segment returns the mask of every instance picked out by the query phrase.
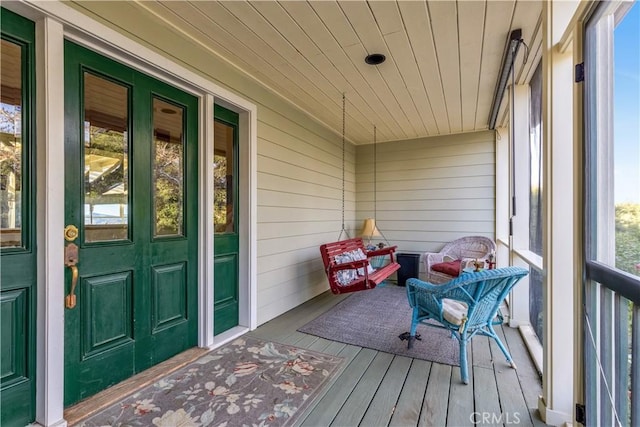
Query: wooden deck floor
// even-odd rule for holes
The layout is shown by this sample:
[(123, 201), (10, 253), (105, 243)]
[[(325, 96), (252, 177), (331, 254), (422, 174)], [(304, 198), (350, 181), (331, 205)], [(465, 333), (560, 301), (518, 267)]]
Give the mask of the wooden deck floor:
[(339, 374), (323, 390), (298, 421), (297, 426), (364, 426), (439, 426), (506, 425), (537, 426), (544, 425), (537, 414), (537, 400), (541, 392), (541, 382), (518, 331), (507, 326), (497, 329), (517, 365), (517, 370), (510, 368), (495, 343), (484, 337), (475, 337), (472, 341), (469, 362), (470, 384), (464, 386), (460, 380), (459, 368), (391, 354), (331, 341), (295, 331), (300, 327), (335, 305), (347, 296), (336, 296), (327, 292), (261, 326), (248, 334), (259, 338), (285, 343), (346, 358)]

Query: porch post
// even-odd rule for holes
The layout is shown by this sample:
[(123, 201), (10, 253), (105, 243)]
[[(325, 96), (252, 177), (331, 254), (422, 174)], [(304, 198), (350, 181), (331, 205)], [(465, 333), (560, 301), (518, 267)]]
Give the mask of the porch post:
[(580, 172), (576, 166), (576, 155), (573, 127), (574, 104), (573, 61), (572, 45), (562, 51), (557, 45), (570, 24), (578, 2), (561, 2), (543, 2), (543, 165), (544, 237), (543, 241), (544, 293), (543, 392), (538, 405), (542, 419), (548, 424), (557, 425), (573, 421), (574, 352), (574, 290), (580, 257), (579, 232), (574, 218), (579, 218), (578, 185)]
[(64, 204), (64, 56), (63, 25), (47, 16), (36, 22), (36, 73), (37, 119), (36, 134), (37, 166), (36, 171), (37, 187), (38, 259), (37, 302), (37, 351), (36, 422), (44, 426), (67, 426), (63, 418), (64, 374), (64, 304), (65, 292), (63, 254)]
[(496, 228), (495, 232), (496, 238), (496, 257), (497, 267), (504, 267), (510, 265), (510, 255), (511, 251), (509, 233), (509, 214), (510, 210), (509, 191), (509, 177), (510, 173), (509, 158), (509, 128), (496, 128), (495, 139), (495, 150), (496, 154), (495, 165), (495, 187), (496, 219), (495, 224)]
[(200, 273), (199, 290), (199, 333), (198, 346), (205, 348), (214, 344), (214, 331), (213, 327), (214, 317), (214, 246), (213, 239), (214, 233), (212, 220), (213, 216), (213, 169), (214, 147), (214, 96), (206, 93), (201, 99), (200, 106), (200, 137), (199, 152), (200, 156), (199, 173), (200, 186), (199, 191), (199, 235), (200, 239), (198, 256)]
[[(510, 212), (513, 217), (513, 229), (512, 246), (509, 253), (512, 254), (511, 265), (517, 266), (529, 269), (529, 263), (517, 256), (512, 255), (518, 251), (529, 251), (530, 210), (529, 205), (530, 170), (530, 145), (529, 141), (530, 115), (529, 109), (530, 105), (530, 90), (529, 85), (516, 85), (509, 90), (513, 92), (513, 106), (510, 99), (509, 106), (514, 115), (510, 119), (510, 125), (513, 130), (514, 142), (508, 146), (512, 147), (515, 143), (515, 149), (509, 153), (513, 161), (514, 171), (513, 175), (514, 181), (511, 185), (516, 187), (518, 193), (511, 191), (517, 196), (515, 202), (515, 213), (513, 209), (513, 201), (509, 199)], [(524, 324), (530, 324), (529, 307), (529, 276), (525, 276), (513, 290), (511, 296), (509, 325), (514, 328)]]

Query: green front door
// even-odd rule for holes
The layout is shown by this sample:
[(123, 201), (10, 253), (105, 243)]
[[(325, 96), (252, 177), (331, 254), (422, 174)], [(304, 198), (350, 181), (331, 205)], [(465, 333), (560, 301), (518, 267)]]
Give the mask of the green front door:
[(214, 287), (214, 334), (218, 334), (238, 325), (239, 313), (239, 306), (238, 302), (239, 294), (239, 271), (238, 220), (239, 216), (238, 195), (238, 114), (215, 104), (214, 139)]
[(35, 419), (35, 393), (36, 281), (35, 170), (33, 112), (35, 106), (34, 97), (34, 23), (2, 8), (0, 12), (0, 19), (2, 23), (0, 55), (0, 213), (0, 426), (24, 426)]
[[(65, 216), (67, 225), (77, 227), (77, 238), (72, 231), (65, 236), (66, 289), (65, 336), (65, 405), (69, 405), (108, 387), (197, 344), (197, 98), (70, 42), (65, 42)], [(74, 286), (74, 271), (78, 277)]]

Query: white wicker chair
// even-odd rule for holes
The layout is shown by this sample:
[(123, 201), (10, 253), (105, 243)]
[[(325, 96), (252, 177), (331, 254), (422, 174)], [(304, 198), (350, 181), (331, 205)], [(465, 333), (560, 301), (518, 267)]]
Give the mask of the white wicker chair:
[(492, 239), (482, 236), (467, 236), (448, 243), (437, 253), (428, 252), (424, 253), (423, 259), (426, 268), (427, 280), (432, 283), (442, 283), (450, 281), (454, 277), (440, 272), (434, 271), (430, 268), (435, 264), (455, 260), (462, 260), (460, 269), (464, 269), (468, 263), (476, 260), (481, 261), (485, 261), (490, 253), (495, 253), (496, 247), (495, 243)]

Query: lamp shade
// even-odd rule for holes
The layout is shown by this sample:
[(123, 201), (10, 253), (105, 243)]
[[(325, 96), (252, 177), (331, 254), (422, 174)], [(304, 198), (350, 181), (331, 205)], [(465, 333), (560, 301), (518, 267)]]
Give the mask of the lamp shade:
[(374, 236), (379, 236), (381, 235), (376, 225), (375, 220), (374, 218), (366, 218), (364, 221), (361, 233), (360, 234), (361, 236), (370, 238)]

